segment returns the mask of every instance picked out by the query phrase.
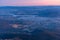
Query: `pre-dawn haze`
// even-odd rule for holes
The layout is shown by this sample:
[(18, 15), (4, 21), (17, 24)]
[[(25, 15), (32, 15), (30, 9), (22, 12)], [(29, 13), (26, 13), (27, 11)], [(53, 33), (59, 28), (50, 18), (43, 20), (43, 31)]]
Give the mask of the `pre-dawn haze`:
[(0, 40), (60, 40), (60, 0), (0, 0)]
[(60, 0), (0, 0), (0, 6), (27, 6), (40, 5), (60, 5)]

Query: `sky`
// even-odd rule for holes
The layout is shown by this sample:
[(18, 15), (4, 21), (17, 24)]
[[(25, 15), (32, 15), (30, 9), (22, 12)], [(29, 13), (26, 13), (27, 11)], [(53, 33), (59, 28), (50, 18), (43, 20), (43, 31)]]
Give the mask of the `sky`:
[(0, 0), (0, 6), (31, 6), (44, 5), (60, 5), (60, 0)]

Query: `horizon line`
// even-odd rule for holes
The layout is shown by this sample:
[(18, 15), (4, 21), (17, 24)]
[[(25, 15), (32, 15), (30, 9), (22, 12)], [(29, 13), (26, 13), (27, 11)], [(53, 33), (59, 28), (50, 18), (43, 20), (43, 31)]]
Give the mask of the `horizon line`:
[[(25, 5), (28, 6), (60, 6), (60, 5)], [(4, 6), (0, 6), (1, 7), (9, 7), (13, 5), (8, 6), (8, 5)], [(15, 6), (14, 4), (13, 6)], [(17, 7), (18, 7), (18, 6), (17, 5)], [(19, 5), (19, 7), (20, 7), (20, 6)]]

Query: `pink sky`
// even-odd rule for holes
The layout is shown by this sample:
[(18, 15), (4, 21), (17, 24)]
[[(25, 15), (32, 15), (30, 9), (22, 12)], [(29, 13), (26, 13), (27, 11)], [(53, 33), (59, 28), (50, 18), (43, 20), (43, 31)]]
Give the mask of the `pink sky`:
[(30, 6), (33, 5), (31, 6), (38, 5), (60, 5), (60, 0), (0, 0), (0, 6)]

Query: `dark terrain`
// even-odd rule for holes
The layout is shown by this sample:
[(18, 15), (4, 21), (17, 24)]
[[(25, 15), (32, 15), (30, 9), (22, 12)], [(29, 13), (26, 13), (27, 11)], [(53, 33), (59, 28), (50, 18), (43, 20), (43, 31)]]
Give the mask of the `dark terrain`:
[(24, 40), (60, 40), (60, 6), (30, 6), (20, 7), (16, 6), (18, 7), (14, 6), (16, 7), (12, 6), (7, 6), (3, 7), (0, 7), (0, 39), (9, 39), (14, 40), (14, 38), (17, 38), (17, 39), (18, 40), (18, 39), (19, 37), (20, 39), (19, 40), (21, 39)]

